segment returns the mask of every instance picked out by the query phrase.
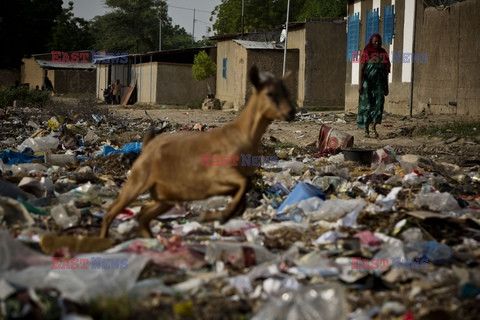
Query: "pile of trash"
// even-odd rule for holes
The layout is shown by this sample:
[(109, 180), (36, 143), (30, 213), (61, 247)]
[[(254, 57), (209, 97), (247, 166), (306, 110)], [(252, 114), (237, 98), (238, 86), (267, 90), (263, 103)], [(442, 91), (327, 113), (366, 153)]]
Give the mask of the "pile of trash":
[[(141, 137), (153, 122), (143, 119), (111, 121), (99, 116), (68, 121), (56, 116), (41, 122), (11, 114), (0, 120), (4, 129), (0, 136), (0, 319), (87, 319), (108, 318), (125, 319), (148, 318), (183, 319), (309, 319), (337, 320), (400, 319), (406, 320), (447, 319), (478, 319), (480, 291), (480, 174), (478, 166), (466, 167), (435, 161), (419, 155), (398, 155), (390, 145), (368, 153), (368, 161), (349, 158), (344, 150), (353, 150), (353, 138), (347, 134), (330, 134), (330, 128), (319, 129), (318, 153), (304, 154), (283, 149), (275, 150), (280, 160), (273, 165), (261, 168), (248, 195), (249, 208), (242, 215), (224, 223), (199, 223), (195, 218), (205, 211), (222, 209), (230, 202), (230, 197), (217, 197), (176, 206), (153, 222), (150, 226), (155, 239), (140, 238), (135, 218), (141, 207), (152, 200), (147, 193), (116, 217), (107, 240), (98, 237), (103, 217), (117, 195), (142, 147)], [(210, 130), (203, 124), (181, 127), (166, 120), (155, 120), (153, 124), (158, 133), (182, 130)], [(111, 139), (115, 135), (131, 138), (127, 144), (115, 145)], [(331, 144), (328, 137), (347, 140)]]

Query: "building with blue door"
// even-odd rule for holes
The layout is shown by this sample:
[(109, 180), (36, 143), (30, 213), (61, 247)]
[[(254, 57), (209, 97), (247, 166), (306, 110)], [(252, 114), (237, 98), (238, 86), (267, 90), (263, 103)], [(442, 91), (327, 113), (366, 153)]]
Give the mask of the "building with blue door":
[(480, 31), (480, 0), (350, 0), (347, 5), (346, 46), (345, 110), (357, 113), (360, 64), (357, 58), (373, 33), (379, 33), (382, 37), (384, 49), (388, 52), (392, 65), (389, 80), (390, 93), (385, 99), (385, 111), (402, 115), (418, 114), (422, 112), (438, 114), (480, 115), (480, 53), (480, 39), (478, 35)]

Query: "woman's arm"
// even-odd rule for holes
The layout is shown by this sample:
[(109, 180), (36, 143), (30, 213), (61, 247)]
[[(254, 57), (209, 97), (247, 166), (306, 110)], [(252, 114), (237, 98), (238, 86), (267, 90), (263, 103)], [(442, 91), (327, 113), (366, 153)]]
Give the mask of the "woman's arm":
[(363, 78), (366, 64), (365, 63), (361, 63), (360, 68), (360, 74), (359, 87), (358, 92), (359, 90), (359, 94), (362, 94), (363, 88)]
[(388, 96), (389, 92), (389, 88), (388, 73), (386, 73), (385, 78), (385, 88), (384, 95), (387, 96)]

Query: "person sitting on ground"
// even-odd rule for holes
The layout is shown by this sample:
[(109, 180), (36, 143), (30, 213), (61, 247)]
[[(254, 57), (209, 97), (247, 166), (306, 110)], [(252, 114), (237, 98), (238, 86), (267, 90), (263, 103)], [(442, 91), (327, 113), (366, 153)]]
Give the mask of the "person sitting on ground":
[(53, 92), (54, 90), (53, 85), (49, 78), (47, 76), (44, 78), (44, 82), (42, 86), (42, 91), (49, 91)]

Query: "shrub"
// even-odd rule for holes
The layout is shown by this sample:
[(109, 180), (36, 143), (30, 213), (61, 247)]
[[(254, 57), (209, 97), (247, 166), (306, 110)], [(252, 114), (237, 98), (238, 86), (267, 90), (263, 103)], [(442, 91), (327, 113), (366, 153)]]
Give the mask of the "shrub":
[(50, 96), (50, 92), (46, 92), (37, 90), (30, 90), (25, 87), (20, 87), (16, 88), (0, 88), (0, 107), (12, 106), (15, 99), (16, 100), (21, 100), (27, 103), (34, 104), (38, 106), (43, 106), (49, 100)]

